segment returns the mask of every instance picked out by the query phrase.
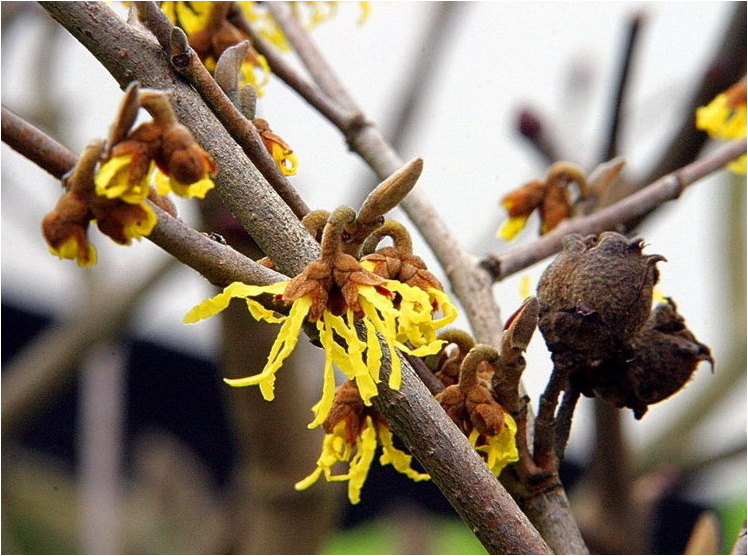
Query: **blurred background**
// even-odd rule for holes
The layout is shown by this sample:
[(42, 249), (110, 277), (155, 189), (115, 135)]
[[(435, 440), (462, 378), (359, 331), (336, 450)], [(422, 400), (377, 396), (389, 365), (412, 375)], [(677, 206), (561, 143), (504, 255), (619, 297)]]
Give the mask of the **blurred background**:
[[(2, 545), (3, 553), (475, 553), (483, 550), (432, 485), (412, 484), (389, 469), (373, 468), (359, 506), (349, 506), (343, 489), (322, 483), (301, 494), (291, 486), (315, 468), (321, 431), (308, 431), (309, 408), (319, 395), (319, 353), (303, 344), (279, 377), (277, 400), (269, 405), (254, 392), (228, 389), (220, 377), (258, 372), (274, 330), (251, 327), (244, 310), (194, 325), (181, 324), (187, 310), (214, 292), (193, 270), (179, 266), (149, 241), (122, 248), (92, 230), (100, 262), (88, 270), (50, 256), (38, 226), (60, 195), (59, 183), (2, 144), (2, 360), (3, 364)], [(625, 179), (640, 183), (655, 170), (676, 129), (685, 121), (694, 92), (737, 23), (742, 21), (742, 75), (745, 71), (745, 4), (741, 2), (371, 2), (371, 17), (361, 26), (359, 2), (340, 2), (335, 17), (314, 29), (313, 37), (366, 113), (395, 141), (403, 158), (422, 157), (426, 166), (419, 182), (462, 245), (478, 257), (511, 249), (537, 237), (535, 219), (512, 244), (494, 236), (505, 215), (497, 201), (510, 190), (545, 175), (548, 163), (517, 128), (521, 113), (534, 115), (564, 158), (590, 171), (600, 160), (628, 33), (635, 18), (640, 20), (623, 112), (619, 151), (626, 160)], [(721, 171), (701, 181), (645, 221), (638, 230), (651, 252), (665, 255), (659, 288), (674, 300), (698, 339), (711, 347), (716, 363), (714, 374), (704, 364), (684, 390), (635, 421), (630, 411), (620, 412), (621, 459), (631, 492), (648, 523), (652, 553), (681, 553), (696, 518), (708, 509), (718, 518), (726, 551), (746, 515), (745, 284), (745, 178)], [(32, 2), (2, 2), (2, 103), (78, 153), (93, 138), (104, 137), (122, 96), (116, 83), (88, 52)], [(342, 204), (357, 206), (377, 180), (333, 128), (274, 76), (258, 104), (258, 113), (295, 149), (300, 171), (291, 180), (311, 208), (331, 209)], [(596, 530), (594, 455), (603, 441), (595, 431), (600, 414), (587, 398), (577, 408), (564, 477), (583, 527)], [(536, 335), (529, 350), (525, 386), (535, 405), (552, 367), (541, 337)], [(494, 286), (504, 319), (521, 304), (520, 280), (536, 284), (547, 260)], [(203, 230), (217, 227), (209, 212), (178, 199), (180, 218)], [(444, 279), (423, 241), (415, 237), (416, 252)], [(111, 7), (125, 17), (127, 8), (112, 2)], [(397, 209), (391, 216), (408, 223)]]

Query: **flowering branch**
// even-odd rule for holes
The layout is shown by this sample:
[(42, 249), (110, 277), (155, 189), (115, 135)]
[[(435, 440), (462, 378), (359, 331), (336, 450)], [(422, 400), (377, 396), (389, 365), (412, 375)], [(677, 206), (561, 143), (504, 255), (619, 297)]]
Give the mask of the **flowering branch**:
[(714, 152), (676, 171), (666, 175), (634, 194), (586, 217), (564, 221), (552, 231), (526, 246), (520, 247), (501, 255), (488, 255), (480, 264), (490, 272), (493, 281), (499, 281), (540, 261), (560, 251), (562, 238), (570, 233), (593, 234), (608, 230), (625, 231), (629, 229), (628, 223), (650, 213), (666, 202), (676, 199), (680, 196), (685, 188), (700, 179), (723, 168), (727, 163), (737, 158), (746, 152), (746, 139), (739, 139), (726, 144)]
[(253, 163), (298, 218), (301, 218), (310, 211), (305, 202), (279, 169), (265, 147), (255, 125), (240, 112), (218, 85), (188, 43), (187, 38), (183, 31), (172, 24), (161, 10), (152, 2), (136, 2), (134, 5), (142, 22), (157, 38), (163, 49), (168, 53), (171, 66), (191, 83), (207, 103), (226, 129), (241, 147)]
[[(274, 283), (286, 277), (258, 264), (227, 245), (215, 240), (187, 226), (180, 220), (173, 217), (157, 206), (150, 204), (158, 217), (158, 223), (148, 238), (178, 260), (200, 272), (207, 280), (216, 285), (226, 285), (234, 281), (240, 281), (262, 285)], [(3, 106), (2, 111), (3, 141), (59, 180), (76, 165), (77, 158), (75, 154), (59, 143)]]
[[(464, 250), (449, 231), (426, 196), (418, 190), (414, 190), (402, 201), (401, 206), (427, 242), (447, 274), (452, 288), (461, 302), (479, 342), (500, 348), (502, 324), (499, 309), (492, 295), (490, 275), (476, 263), (476, 259)], [(345, 136), (351, 149), (359, 154), (381, 179), (401, 167), (403, 162), (375, 125), (366, 120), (339, 83), (338, 79), (321, 54), (285, 4), (273, 4), (273, 15), (287, 36), (304, 36), (295, 40), (295, 49), (311, 73), (325, 81), (328, 94), (335, 94), (335, 89), (344, 91), (334, 101), (344, 110), (353, 108), (353, 113), (362, 115), (354, 120), (355, 126), (348, 121), (338, 122), (331, 120)], [(527, 498), (521, 490), (513, 493), (522, 502), (531, 521), (541, 532), (551, 547), (557, 552), (586, 553), (587, 549), (580, 535), (562, 486), (558, 482), (553, 488)], [(405, 432), (395, 429), (401, 436)], [(313, 99), (306, 98), (311, 104)], [(272, 68), (272, 59), (268, 57)]]
[[(224, 202), (281, 270), (291, 275), (299, 274), (306, 264), (317, 256), (319, 247), (258, 173), (194, 91), (176, 79), (157, 45), (140, 31), (125, 24), (107, 7), (97, 3), (74, 2), (61, 4), (50, 2), (42, 5), (100, 60), (123, 86), (135, 77), (146, 86), (173, 91), (175, 110), (179, 118), (213, 157), (221, 171), (216, 177), (217, 188)], [(383, 388), (376, 400), (385, 416), (434, 477), (441, 477), (441, 487), (488, 549), (495, 552), (538, 553), (547, 552), (548, 548), (516, 505), (491, 474), (482, 460), (443, 412), (435, 410), (436, 402), (407, 365), (403, 365), (402, 393)], [(401, 162), (391, 166), (392, 172), (402, 166)], [(433, 442), (423, 443), (424, 438), (432, 438)]]

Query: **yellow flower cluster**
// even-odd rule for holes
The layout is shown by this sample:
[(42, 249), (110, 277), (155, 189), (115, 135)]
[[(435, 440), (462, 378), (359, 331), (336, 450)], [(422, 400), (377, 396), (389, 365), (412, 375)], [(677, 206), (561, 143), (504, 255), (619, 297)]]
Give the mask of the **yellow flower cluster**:
[[(381, 422), (375, 422), (371, 416), (366, 416), (363, 429), (356, 437), (355, 446), (349, 443), (348, 438), (347, 421), (343, 420), (336, 425), (331, 433), (324, 436), (322, 453), (318, 460), (314, 471), (295, 485), (295, 490), (305, 490), (315, 483), (323, 474), (327, 481), (348, 481), (348, 496), (351, 503), (356, 505), (360, 500), (360, 493), (365, 482), (378, 445), (382, 445), (382, 454), (379, 461), (381, 465), (391, 464), (395, 469), (415, 481), (430, 480), (430, 475), (415, 471), (410, 465), (413, 457), (394, 447), (392, 431)], [(350, 465), (346, 474), (333, 474), (332, 467), (339, 462), (346, 462)]]
[[(366, 340), (360, 339), (356, 324), (357, 320), (350, 308), (340, 317), (326, 310), (316, 322), (319, 338), (326, 355), (322, 398), (312, 409), (315, 416), (309, 427), (313, 428), (322, 424), (329, 414), (335, 391), (334, 365), (338, 367), (347, 377), (355, 381), (364, 402), (368, 406), (377, 392), (383, 353), (378, 334), (385, 340), (391, 367), (389, 387), (399, 389), (401, 381), (401, 363), (396, 350), (419, 356), (436, 353), (444, 342), (436, 339), (435, 330), (452, 322), (458, 314), (445, 294), (441, 295), (443, 318), (434, 319), (429, 294), (420, 289), (388, 279), (382, 287), (364, 285), (358, 286), (358, 301), (364, 313), (363, 324)], [(267, 401), (274, 398), (275, 374), (296, 346), (302, 326), (310, 311), (314, 301), (311, 294), (301, 296), (293, 302), (287, 316), (277, 314), (265, 308), (253, 298), (263, 294), (282, 296), (289, 282), (281, 282), (267, 286), (257, 286), (234, 282), (221, 293), (201, 303), (188, 312), (184, 319), (185, 323), (193, 323), (212, 316), (225, 309), (232, 298), (245, 298), (250, 313), (257, 320), (281, 324), (277, 338), (270, 351), (266, 365), (259, 374), (239, 379), (224, 379), (231, 386), (259, 385), (263, 396)], [(398, 307), (393, 302), (392, 292), (400, 296)], [(406, 346), (407, 341), (414, 347)]]

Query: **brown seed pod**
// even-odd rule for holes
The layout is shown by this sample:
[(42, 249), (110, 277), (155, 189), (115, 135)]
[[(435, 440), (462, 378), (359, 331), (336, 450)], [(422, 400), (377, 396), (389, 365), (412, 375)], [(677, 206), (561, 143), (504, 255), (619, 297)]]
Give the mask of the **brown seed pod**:
[(605, 232), (597, 236), (583, 237), (575, 233), (564, 238), (562, 251), (541, 276), (538, 287), (539, 327), (549, 349), (553, 354), (570, 353), (589, 362), (604, 359), (625, 350), (625, 344), (647, 320), (652, 302), (652, 290), (658, 278), (656, 263), (666, 259), (659, 255), (642, 255), (643, 241), (639, 239), (629, 239), (615, 232)]

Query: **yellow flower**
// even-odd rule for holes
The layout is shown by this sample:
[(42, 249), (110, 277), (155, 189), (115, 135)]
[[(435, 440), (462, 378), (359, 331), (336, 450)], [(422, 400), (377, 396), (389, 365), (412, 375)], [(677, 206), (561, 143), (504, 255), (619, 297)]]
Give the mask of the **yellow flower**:
[(296, 156), (290, 146), (278, 135), (272, 131), (267, 121), (261, 118), (255, 118), (253, 122), (260, 136), (267, 151), (272, 157), (283, 174), (287, 176), (295, 175), (297, 173), (298, 161)]
[(210, 19), (213, 1), (163, 1), (160, 5), (162, 10), (173, 24), (177, 25), (183, 29), (188, 35), (201, 30), (206, 27)]
[[(513, 462), (518, 461), (519, 457), (515, 441), (515, 436), (517, 431), (517, 427), (515, 421), (508, 413), (504, 413), (504, 426), (499, 434), (492, 436), (481, 436), (477, 429), (473, 429), (468, 438), (471, 445), (479, 452), (485, 453), (486, 463), (494, 475), (498, 476), (506, 465)], [(480, 439), (484, 443), (479, 443)]]
[(132, 171), (133, 154), (125, 154), (113, 157), (102, 164), (95, 176), (96, 194), (111, 199), (120, 199), (131, 204), (139, 204), (147, 198), (149, 193), (149, 186), (146, 179), (133, 178)]
[(510, 217), (506, 220), (498, 230), (495, 237), (509, 241), (514, 239), (526, 225), (529, 215), (528, 216)]
[(285, 176), (291, 176), (297, 174), (298, 160), (292, 149), (286, 147), (275, 141), (269, 141), (265, 141), (266, 146), (269, 146), (270, 153), (278, 167)]
[[(326, 354), (322, 398), (312, 409), (315, 417), (308, 427), (313, 428), (325, 421), (332, 405), (335, 387), (333, 365), (338, 367), (349, 379), (355, 380), (364, 403), (369, 406), (373, 397), (377, 395), (376, 385), (380, 380), (380, 370), (383, 354), (378, 335), (385, 339), (391, 368), (389, 387), (399, 389), (401, 382), (401, 364), (396, 348), (405, 352), (418, 355), (436, 353), (443, 342), (435, 338), (426, 344), (427, 337), (436, 328), (454, 320), (457, 314), (434, 321), (427, 294), (419, 289), (388, 280), (381, 287), (357, 285), (357, 301), (363, 313), (364, 340), (360, 339), (356, 324), (358, 320), (349, 306), (341, 316), (324, 309), (316, 322), (320, 342)], [(270, 351), (266, 365), (260, 373), (245, 378), (224, 380), (231, 386), (259, 385), (263, 396), (267, 401), (274, 398), (275, 374), (296, 346), (301, 329), (315, 302), (314, 294), (309, 292), (293, 300), (288, 316), (279, 315), (263, 307), (253, 298), (263, 294), (283, 296), (290, 282), (281, 282), (267, 286), (255, 286), (234, 282), (216, 296), (194, 307), (184, 318), (184, 322), (193, 323), (216, 314), (226, 308), (232, 298), (244, 298), (254, 319), (282, 324), (277, 337)], [(398, 339), (407, 337), (421, 340), (416, 349), (411, 349)], [(394, 305), (389, 292), (397, 292), (402, 298), (399, 310)]]
[[(712, 137), (718, 139), (738, 139), (746, 136), (746, 83), (744, 79), (716, 97), (706, 106), (696, 109), (696, 127), (707, 132)], [(731, 162), (727, 167), (734, 172), (740, 174), (746, 174), (746, 155)]]
[(97, 254), (93, 245), (86, 241), (82, 245), (76, 237), (71, 236), (62, 242), (57, 248), (49, 246), (50, 253), (62, 259), (67, 259), (76, 260), (77, 264), (82, 267), (93, 266), (97, 263)]
[(194, 198), (203, 199), (215, 186), (214, 182), (207, 176), (191, 184), (184, 184), (172, 177), (166, 175), (153, 163), (150, 176), (151, 182), (160, 195), (166, 195), (173, 191), (178, 195), (187, 198)]
[[(378, 445), (382, 445), (382, 454), (380, 458), (380, 465), (392, 464), (395, 469), (415, 481), (428, 480), (430, 475), (417, 472), (409, 466), (413, 457), (394, 447), (391, 432), (387, 426), (368, 415), (365, 419), (363, 429), (355, 436), (355, 445), (349, 444), (348, 440), (350, 436), (347, 427), (348, 421), (342, 420), (334, 426), (332, 433), (324, 436), (322, 452), (318, 460), (316, 469), (308, 476), (295, 485), (295, 490), (305, 490), (315, 483), (324, 473), (325, 481), (348, 481), (348, 496), (351, 503), (356, 505), (360, 500), (360, 493), (366, 479)], [(335, 475), (331, 468), (338, 462), (345, 462), (349, 464), (348, 473)]]

